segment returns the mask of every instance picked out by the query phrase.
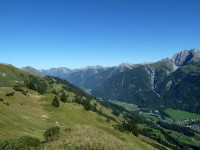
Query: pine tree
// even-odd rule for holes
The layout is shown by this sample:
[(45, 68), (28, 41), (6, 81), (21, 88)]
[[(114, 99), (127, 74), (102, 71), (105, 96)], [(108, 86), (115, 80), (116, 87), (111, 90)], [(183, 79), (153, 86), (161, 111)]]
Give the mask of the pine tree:
[(60, 98), (62, 102), (63, 101), (64, 103), (67, 102), (67, 97), (64, 92), (63, 93)]
[(56, 107), (60, 107), (58, 106), (60, 105), (57, 97), (55, 95), (55, 97), (52, 102), (52, 105)]
[(33, 82), (34, 81), (30, 81), (28, 85), (28, 88), (32, 90), (36, 90), (36, 88)]
[(139, 131), (137, 125), (131, 120), (129, 120), (127, 126), (127, 130), (131, 131), (130, 132), (136, 136), (140, 135), (139, 134)]

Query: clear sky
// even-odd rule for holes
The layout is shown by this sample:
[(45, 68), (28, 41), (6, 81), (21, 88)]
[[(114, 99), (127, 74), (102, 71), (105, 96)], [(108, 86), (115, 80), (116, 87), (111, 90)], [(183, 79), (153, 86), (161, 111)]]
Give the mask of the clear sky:
[(175, 53), (185, 49), (200, 48), (200, 0), (0, 0), (0, 63), (9, 63), (17, 67), (32, 66), (38, 69), (42, 68), (47, 69), (53, 67), (59, 67), (78, 68), (90, 65), (96, 65), (111, 66), (118, 65), (123, 62), (137, 63), (146, 62), (153, 62), (168, 57), (172, 57)]

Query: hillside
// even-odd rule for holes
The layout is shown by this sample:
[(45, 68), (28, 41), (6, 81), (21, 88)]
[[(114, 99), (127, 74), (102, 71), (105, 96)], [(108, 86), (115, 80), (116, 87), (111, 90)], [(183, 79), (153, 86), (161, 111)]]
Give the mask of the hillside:
[[(122, 126), (124, 120), (128, 128), (130, 118), (123, 118), (123, 115), (128, 114), (119, 110), (119, 115), (113, 115), (116, 113), (112, 113), (116, 108), (109, 106), (109, 104), (94, 100), (92, 96), (89, 95), (80, 89), (65, 81), (58, 78), (46, 77), (43, 78), (32, 75), (24, 71), (22, 71), (12, 66), (2, 65), (0, 67), (0, 71), (2, 75), (0, 81), (1, 82), (0, 93), (0, 149), (26, 149), (37, 147), (40, 149), (89, 149), (96, 147), (95, 149), (139, 149), (143, 150), (150, 149), (167, 149), (152, 140), (141, 135), (137, 138), (138, 133), (134, 133), (137, 129), (135, 125), (133, 129), (126, 128)], [(53, 139), (49, 141), (43, 137), (44, 133), (50, 130), (50, 127), (59, 127), (60, 130), (59, 137), (56, 138), (50, 134), (47, 135)], [(43, 144), (39, 141), (45, 141)], [(131, 130), (135, 135), (131, 134)], [(25, 140), (29, 138), (29, 142)], [(57, 132), (51, 132), (54, 134)]]

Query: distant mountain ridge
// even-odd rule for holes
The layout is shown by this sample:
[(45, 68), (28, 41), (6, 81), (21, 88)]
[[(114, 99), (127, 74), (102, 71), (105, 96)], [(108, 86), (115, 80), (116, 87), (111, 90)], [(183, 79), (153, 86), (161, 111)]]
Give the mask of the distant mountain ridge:
[(45, 70), (46, 69), (37, 70), (31, 67), (25, 67), (21, 69), (24, 70), (25, 70), (35, 75), (39, 75), (39, 73), (35, 73), (36, 71), (41, 73), (42, 75), (46, 75), (60, 78), (68, 81), (75, 85), (85, 89), (90, 89), (101, 83), (101, 82), (115, 74), (131, 69), (136, 66), (135, 64), (127, 63), (123, 63), (118, 66), (108, 67), (98, 66), (100, 65), (94, 66), (87, 66), (83, 68), (77, 69), (71, 69), (64, 67), (56, 68), (52, 68)]

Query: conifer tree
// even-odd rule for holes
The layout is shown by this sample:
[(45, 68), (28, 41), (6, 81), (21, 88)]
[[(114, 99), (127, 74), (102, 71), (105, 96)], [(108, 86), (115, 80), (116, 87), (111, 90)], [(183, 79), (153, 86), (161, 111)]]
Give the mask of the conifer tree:
[(56, 107), (60, 107), (58, 106), (60, 105), (57, 97), (55, 95), (55, 97), (52, 102), (52, 105)]

